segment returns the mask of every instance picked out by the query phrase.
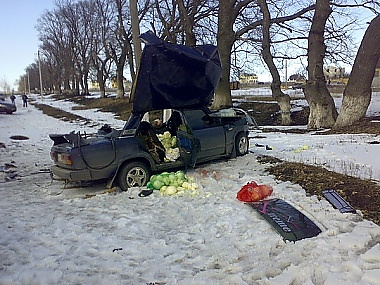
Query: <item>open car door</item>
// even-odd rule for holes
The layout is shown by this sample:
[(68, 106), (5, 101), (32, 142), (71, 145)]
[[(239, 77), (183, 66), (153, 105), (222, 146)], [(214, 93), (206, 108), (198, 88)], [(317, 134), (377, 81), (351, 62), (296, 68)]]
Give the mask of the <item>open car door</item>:
[(177, 142), (179, 149), (181, 158), (183, 162), (186, 166), (189, 166), (194, 167), (196, 163), (200, 149), (200, 141), (196, 138), (194, 136), (192, 132), (190, 127), (187, 126), (186, 122), (181, 115), (182, 121), (177, 130)]
[(182, 160), (186, 166), (189, 166), (193, 167), (195, 166), (199, 151), (200, 151), (200, 147), (199, 140), (195, 138), (190, 134), (184, 131), (178, 129), (177, 134), (178, 146), (180, 151), (180, 155)]

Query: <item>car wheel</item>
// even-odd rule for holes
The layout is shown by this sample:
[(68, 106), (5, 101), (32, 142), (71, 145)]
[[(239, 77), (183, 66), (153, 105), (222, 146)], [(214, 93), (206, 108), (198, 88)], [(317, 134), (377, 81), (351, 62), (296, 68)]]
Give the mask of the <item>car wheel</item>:
[(241, 132), (236, 137), (235, 141), (236, 155), (238, 156), (242, 156), (248, 153), (249, 142), (248, 137), (245, 133)]
[(142, 162), (132, 162), (124, 165), (119, 172), (118, 179), (118, 183), (120, 188), (125, 191), (129, 188), (132, 187), (137, 187), (146, 185), (150, 178), (150, 171), (146, 164)]

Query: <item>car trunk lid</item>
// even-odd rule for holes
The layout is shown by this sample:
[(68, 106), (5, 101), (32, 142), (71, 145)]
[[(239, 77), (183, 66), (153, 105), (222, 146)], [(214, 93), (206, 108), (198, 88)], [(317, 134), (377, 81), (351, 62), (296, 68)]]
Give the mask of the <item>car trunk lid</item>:
[(143, 51), (139, 69), (131, 91), (131, 97), (133, 100), (133, 113), (144, 113), (148, 111), (161, 109), (192, 108), (206, 106), (210, 104), (221, 75), (221, 66), (218, 49), (213, 45), (204, 45), (192, 47), (164, 42), (159, 39), (151, 32), (147, 32), (140, 36), (146, 44)]

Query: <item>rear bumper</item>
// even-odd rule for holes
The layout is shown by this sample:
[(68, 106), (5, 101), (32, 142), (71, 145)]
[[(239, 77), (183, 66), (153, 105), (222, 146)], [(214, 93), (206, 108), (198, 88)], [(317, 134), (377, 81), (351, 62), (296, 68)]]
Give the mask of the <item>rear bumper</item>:
[(91, 174), (89, 169), (79, 170), (71, 170), (62, 168), (55, 165), (54, 165), (50, 167), (53, 174), (63, 179), (71, 181), (85, 181), (92, 180)]

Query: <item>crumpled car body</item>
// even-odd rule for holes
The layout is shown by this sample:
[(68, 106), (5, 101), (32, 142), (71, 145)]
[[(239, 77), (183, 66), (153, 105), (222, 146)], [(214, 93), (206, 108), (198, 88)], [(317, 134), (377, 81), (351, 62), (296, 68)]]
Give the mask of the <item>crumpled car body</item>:
[[(105, 124), (96, 134), (88, 135), (75, 132), (67, 134), (51, 134), (50, 138), (54, 141), (50, 154), (55, 164), (51, 168), (53, 175), (68, 181), (90, 181), (109, 178), (109, 185), (118, 184), (122, 190), (126, 190), (131, 187), (146, 185), (153, 173), (193, 167), (201, 163), (225, 157), (234, 157), (246, 154), (248, 150), (248, 142), (249, 116), (242, 110), (232, 108), (216, 111), (212, 111), (208, 108), (219, 80), (221, 69), (217, 47), (209, 45), (192, 48), (163, 42), (149, 32), (141, 36), (147, 42), (143, 52), (139, 71), (131, 93), (133, 97), (133, 112), (122, 130), (116, 130)], [(151, 121), (146, 121), (144, 115), (149, 112)]]

